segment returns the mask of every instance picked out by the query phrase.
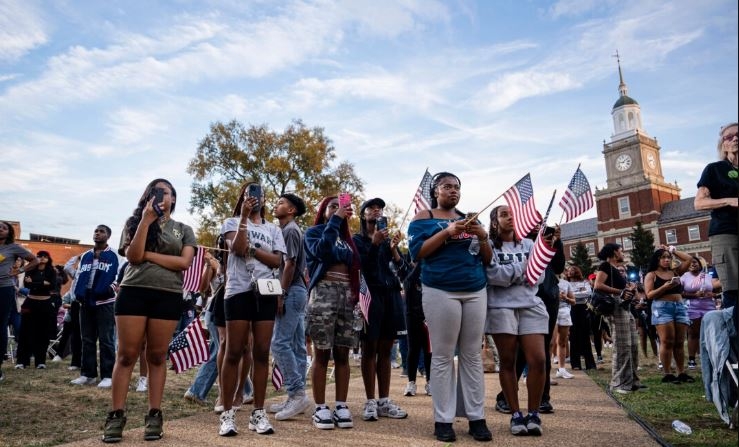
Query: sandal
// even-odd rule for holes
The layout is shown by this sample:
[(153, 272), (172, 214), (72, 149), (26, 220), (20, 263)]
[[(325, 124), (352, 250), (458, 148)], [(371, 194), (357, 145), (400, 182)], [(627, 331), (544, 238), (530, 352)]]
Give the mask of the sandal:
[(677, 378), (680, 382), (694, 383), (695, 381), (695, 379), (687, 374), (683, 372), (678, 375)]

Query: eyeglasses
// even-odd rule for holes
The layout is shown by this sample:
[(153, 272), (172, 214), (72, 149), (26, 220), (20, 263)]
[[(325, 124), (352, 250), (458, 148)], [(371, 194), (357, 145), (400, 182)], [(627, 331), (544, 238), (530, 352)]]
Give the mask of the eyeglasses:
[(730, 141), (739, 136), (739, 133), (735, 133), (731, 134), (725, 135), (722, 137), (723, 141)]
[(445, 191), (452, 191), (450, 190), (460, 191), (461, 186), (457, 184), (442, 184), (444, 185), (440, 185), (437, 187)]

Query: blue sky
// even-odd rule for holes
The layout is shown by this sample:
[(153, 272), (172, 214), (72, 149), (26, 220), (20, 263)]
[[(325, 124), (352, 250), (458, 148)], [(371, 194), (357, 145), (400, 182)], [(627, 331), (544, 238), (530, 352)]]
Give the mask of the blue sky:
[[(148, 180), (162, 176), (171, 180), (179, 192), (179, 207), (173, 218), (195, 224), (186, 211), (191, 180), (184, 168), (212, 122), (234, 120), (281, 130), (297, 117), (310, 126), (322, 126), (333, 141), (339, 161), (349, 160), (366, 183), (366, 196), (380, 196), (405, 210), (425, 169), (453, 171), (463, 180), (461, 210), (478, 210), (530, 171), (539, 209), (543, 213), (554, 188), (560, 196), (579, 162), (594, 187), (606, 185), (601, 143), (612, 135), (611, 107), (618, 98), (618, 75), (614, 52), (618, 49), (629, 94), (640, 103), (645, 131), (659, 140), (664, 177), (681, 185), (683, 198), (692, 196), (703, 165), (715, 159), (719, 126), (737, 119), (738, 47), (737, 4), (735, 0), (677, 1), (626, 0), (496, 1), (370, 0), (324, 1), (58, 1), (0, 0), (0, 149), (4, 161), (0, 186), (0, 219), (21, 221), (23, 239), (31, 232), (76, 238), (90, 244), (95, 224), (106, 223), (114, 229), (114, 243)], [(550, 221), (558, 221), (562, 211), (555, 207)]]

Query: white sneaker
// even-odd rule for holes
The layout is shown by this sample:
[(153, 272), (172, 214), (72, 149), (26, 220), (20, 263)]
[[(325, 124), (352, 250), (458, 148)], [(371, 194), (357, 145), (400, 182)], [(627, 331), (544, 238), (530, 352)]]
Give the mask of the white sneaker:
[(275, 415), (276, 420), (280, 421), (292, 418), (305, 412), (312, 404), (310, 399), (304, 394), (294, 396), (288, 399), (283, 409)]
[(137, 392), (147, 392), (148, 390), (148, 378), (144, 376), (140, 377), (139, 377), (138, 383), (135, 391)]
[(227, 411), (223, 411), (219, 417), (220, 422), (219, 435), (222, 436), (235, 436), (238, 432), (235, 423), (235, 410), (232, 409)]
[(274, 430), (268, 418), (266, 411), (263, 409), (254, 409), (250, 418), (248, 427), (250, 431), (255, 431), (259, 434), (273, 434)]
[(72, 366), (67, 367), (67, 370), (71, 371), (75, 371), (80, 369), (80, 367), (72, 365)]
[(333, 412), (333, 421), (336, 426), (343, 429), (353, 428), (353, 421), (351, 413), (348, 407), (344, 405), (337, 406)]
[(331, 410), (327, 407), (323, 407), (319, 408), (316, 408), (312, 417), (313, 425), (320, 429), (325, 430), (329, 430), (334, 429), (334, 422), (332, 418)]
[(378, 421), (378, 409), (377, 411), (378, 406), (377, 401), (373, 399), (370, 399), (365, 402), (362, 415), (362, 419), (365, 421)]
[(432, 396), (431, 388), (430, 386), (430, 382), (427, 382), (425, 385), (425, 391), (426, 395), (431, 396)]
[(280, 402), (273, 404), (270, 405), (269, 410), (270, 413), (278, 413), (282, 411), (290, 400), (289, 396), (286, 399)]
[(569, 379), (573, 379), (575, 376), (568, 371), (564, 368), (559, 368), (556, 373), (556, 377), (558, 378)]
[(406, 396), (415, 396), (416, 394), (416, 385), (415, 381), (409, 381), (406, 386), (404, 394)]
[(59, 355), (55, 355), (51, 361), (55, 363), (60, 362), (63, 360)]
[(79, 385), (93, 385), (97, 382), (95, 378), (90, 378), (83, 376), (81, 376), (76, 379), (70, 381), (70, 384)]
[(377, 407), (377, 412), (378, 416), (390, 418), (395, 419), (403, 419), (408, 416), (407, 412), (394, 403), (389, 399), (385, 403)]
[(111, 388), (112, 386), (112, 379), (110, 378), (103, 378), (99, 383), (97, 386), (99, 388)]

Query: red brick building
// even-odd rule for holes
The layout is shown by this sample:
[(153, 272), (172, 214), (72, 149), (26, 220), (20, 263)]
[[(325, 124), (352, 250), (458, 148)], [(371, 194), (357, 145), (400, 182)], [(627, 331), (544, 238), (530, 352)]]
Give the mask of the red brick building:
[(603, 141), (603, 152), (607, 176), (607, 185), (605, 189), (596, 188), (595, 195), (597, 217), (562, 225), (562, 239), (568, 260), (577, 242), (584, 242), (593, 259), (605, 243), (615, 242), (623, 246), (627, 256), (632, 247), (630, 236), (637, 221), (641, 222), (644, 229), (653, 233), (656, 246), (662, 244), (678, 246), (682, 251), (701, 256), (710, 264), (712, 260), (708, 237), (709, 211), (695, 211), (693, 204), (694, 197), (681, 199), (678, 185), (665, 182), (660, 161), (660, 147), (656, 138), (650, 137), (642, 127), (640, 106), (635, 100), (629, 97), (619, 64), (619, 98), (612, 109), (614, 132), (609, 143)]
[[(69, 259), (91, 249), (94, 245), (80, 244), (78, 240), (54, 236), (44, 235), (31, 233), (29, 239), (21, 239), (18, 237), (21, 233), (21, 224), (17, 221), (6, 221), (13, 226), (16, 236), (16, 242), (30, 251), (34, 254), (41, 250), (45, 250), (50, 254), (54, 264), (64, 265)], [(62, 294), (66, 293), (71, 285), (71, 280), (62, 287)]]

